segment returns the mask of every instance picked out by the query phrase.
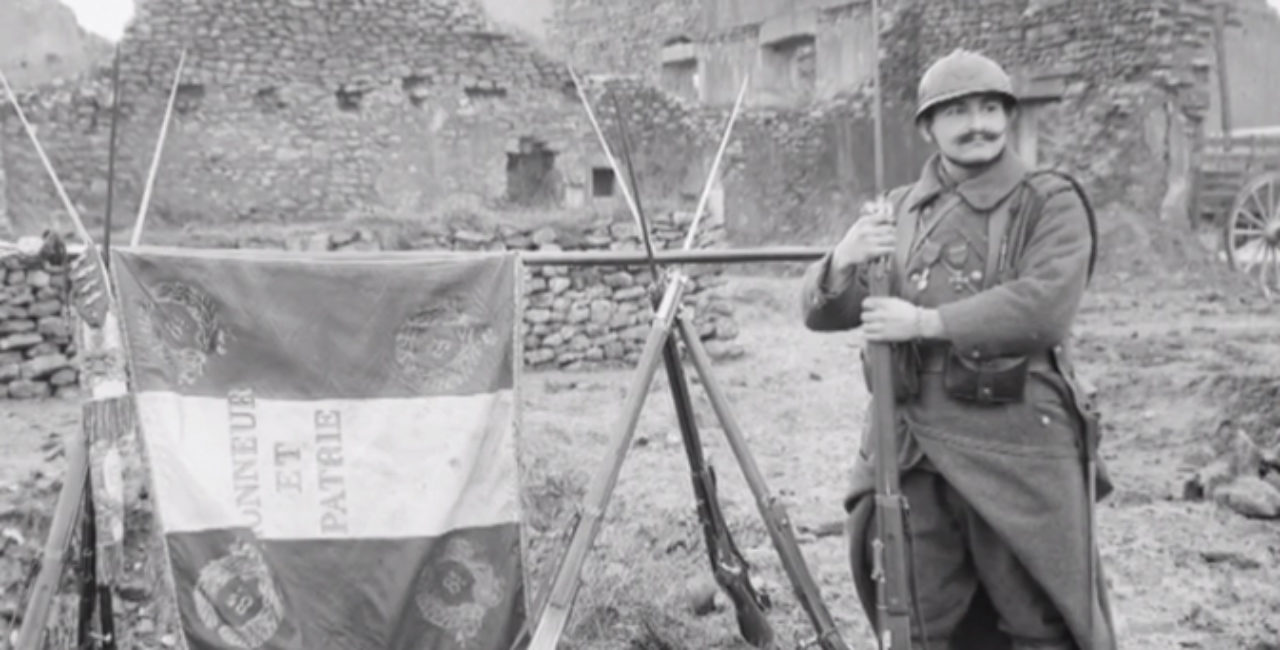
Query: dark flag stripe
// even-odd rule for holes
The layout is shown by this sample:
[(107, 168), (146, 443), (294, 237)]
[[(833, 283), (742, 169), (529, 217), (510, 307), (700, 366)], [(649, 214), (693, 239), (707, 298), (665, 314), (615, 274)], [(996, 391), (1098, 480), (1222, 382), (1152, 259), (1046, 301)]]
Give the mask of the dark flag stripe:
[(113, 266), (124, 307), (122, 318), (133, 361), (135, 391), (162, 390), (192, 395), (225, 396), (231, 391), (250, 390), (263, 398), (300, 399), (391, 397), (485, 393), (512, 387), (518, 262), (515, 254), (455, 255), (401, 253), (346, 257), (339, 261), (296, 255), (242, 253), (222, 256), (142, 249), (115, 249)]
[(519, 524), (456, 530), (437, 538), (321, 540), (257, 540), (248, 529), (167, 534), (179, 607), (190, 649), (201, 650), (247, 647), (268, 650), (449, 650), (462, 649), (507, 650), (526, 617)]

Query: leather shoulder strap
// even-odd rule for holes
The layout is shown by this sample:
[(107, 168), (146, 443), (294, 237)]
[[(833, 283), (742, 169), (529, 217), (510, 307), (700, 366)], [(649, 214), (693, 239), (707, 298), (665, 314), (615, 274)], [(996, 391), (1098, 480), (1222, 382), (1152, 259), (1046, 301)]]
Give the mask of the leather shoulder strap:
[(1028, 213), (1035, 208), (1034, 201), (1028, 201), (1029, 185), (1025, 179), (1014, 191), (1015, 195), (996, 208), (987, 219), (987, 253), (982, 286), (984, 290), (1006, 281), (1005, 276), (1012, 266), (1009, 243), (1017, 240), (1016, 236), (1011, 236), (1011, 231), (1016, 232), (1028, 219)]
[[(995, 223), (997, 215), (993, 214), (988, 230), (988, 244), (987, 277), (984, 281), (984, 287), (1006, 280), (1023, 251), (1044, 207), (1051, 198), (1068, 191), (1074, 191), (1081, 199), (1089, 224), (1091, 245), (1088, 277), (1091, 281), (1096, 264), (1098, 243), (1096, 215), (1081, 184), (1068, 173), (1052, 169), (1043, 169), (1030, 173), (1019, 186), (1016, 207), (1002, 211), (1005, 223)], [(1051, 176), (1064, 180), (1067, 184), (1044, 191), (1038, 189), (1033, 180), (1045, 176)], [(993, 277), (997, 280), (990, 285), (986, 285)]]
[[(1054, 169), (1047, 169), (1036, 172), (1032, 175), (1050, 175), (1066, 181), (1079, 197), (1085, 210), (1090, 231), (1091, 247), (1088, 275), (1090, 281), (1095, 269), (1098, 251), (1098, 229), (1096, 215), (1087, 194), (1082, 185), (1076, 178), (1069, 173)], [(1044, 200), (1046, 201), (1065, 189), (1057, 192), (1050, 193)]]

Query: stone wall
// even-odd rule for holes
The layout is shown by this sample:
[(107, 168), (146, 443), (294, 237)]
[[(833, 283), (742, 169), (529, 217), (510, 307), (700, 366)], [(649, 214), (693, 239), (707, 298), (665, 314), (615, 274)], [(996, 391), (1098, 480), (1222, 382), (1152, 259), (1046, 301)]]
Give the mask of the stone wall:
[[(137, 210), (171, 84), (183, 47), (187, 56), (147, 226), (178, 227), (193, 223), (333, 221), (367, 216), (415, 218), (446, 205), (571, 206), (585, 204), (594, 142), (564, 67), (516, 36), (498, 30), (473, 0), (400, 0), (372, 3), (301, 0), (295, 2), (147, 0), (122, 42), (122, 102), (115, 215), (126, 224)], [(111, 106), (109, 61), (105, 60), (88, 76), (46, 84), (22, 95), (22, 102), (57, 170), (91, 225), (100, 221), (106, 192), (106, 163)], [(39, 233), (49, 212), (60, 210), (56, 196), (8, 103), (0, 110), (9, 221), (17, 235)]]
[(585, 72), (620, 74), (637, 74), (650, 83), (656, 83), (660, 75), (660, 58), (663, 45), (668, 41), (682, 37), (698, 39), (701, 27), (701, 11), (698, 2), (689, 0), (620, 0), (609, 2), (594, 0), (554, 0), (549, 31), (551, 41), (556, 44), (556, 53), (568, 59)]
[(76, 395), (78, 374), (71, 362), (75, 352), (72, 315), (66, 300), (67, 268), (65, 260), (50, 254), (28, 255), (13, 251), (0, 252), (0, 274), (4, 275), (0, 288), (0, 397), (23, 399), (53, 396)]

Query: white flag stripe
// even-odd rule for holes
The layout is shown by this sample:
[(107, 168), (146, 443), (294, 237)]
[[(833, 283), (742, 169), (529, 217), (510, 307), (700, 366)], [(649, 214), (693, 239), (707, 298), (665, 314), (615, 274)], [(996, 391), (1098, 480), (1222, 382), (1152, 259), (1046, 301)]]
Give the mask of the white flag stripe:
[(136, 396), (141, 427), (151, 459), (158, 510), (166, 533), (249, 527), (262, 539), (332, 539), (434, 537), (456, 529), (519, 522), (518, 489), (512, 390), (487, 394), (393, 399), (289, 401), (257, 399), (245, 392), (234, 392), (225, 399), (185, 396), (170, 392), (143, 392)]

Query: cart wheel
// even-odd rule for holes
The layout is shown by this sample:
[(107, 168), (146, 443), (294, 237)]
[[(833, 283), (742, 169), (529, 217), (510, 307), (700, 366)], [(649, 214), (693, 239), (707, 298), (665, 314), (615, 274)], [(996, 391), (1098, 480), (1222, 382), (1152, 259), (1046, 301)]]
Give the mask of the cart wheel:
[(1266, 296), (1280, 295), (1280, 172), (1273, 172), (1254, 178), (1237, 195), (1226, 223), (1225, 248), (1229, 263), (1233, 269), (1247, 274), (1257, 280)]

